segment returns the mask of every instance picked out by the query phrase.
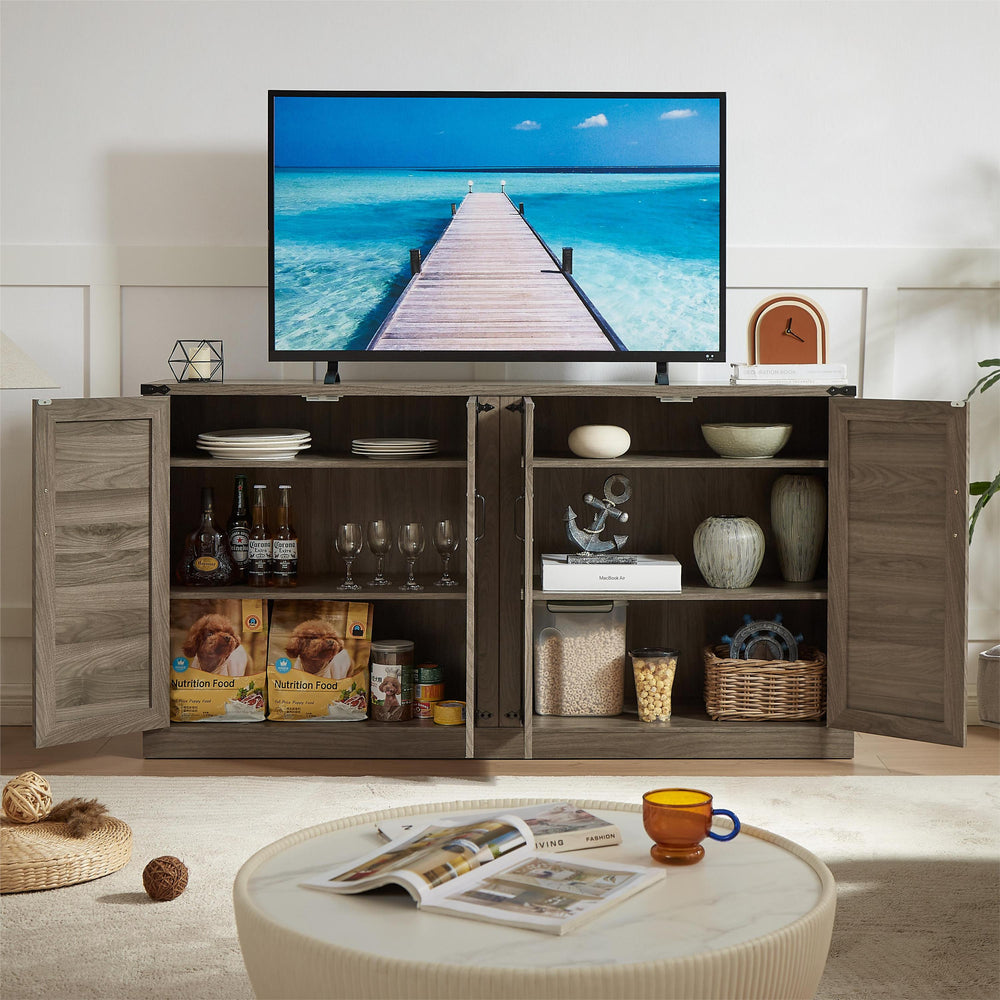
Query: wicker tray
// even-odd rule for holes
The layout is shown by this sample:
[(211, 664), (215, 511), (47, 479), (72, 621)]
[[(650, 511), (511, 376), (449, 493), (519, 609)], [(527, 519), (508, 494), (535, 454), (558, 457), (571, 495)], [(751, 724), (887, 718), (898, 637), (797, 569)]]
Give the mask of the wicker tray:
[(95, 879), (121, 869), (131, 858), (132, 838), (130, 827), (116, 818), (107, 818), (100, 828), (80, 838), (68, 836), (66, 822), (44, 822), (22, 825), (4, 820), (0, 831), (0, 894), (56, 888)]
[(704, 696), (707, 712), (713, 720), (759, 721), (766, 720), (810, 720), (822, 718), (826, 709), (826, 658), (821, 651), (807, 647), (800, 647), (800, 653), (807, 658), (790, 661), (725, 658), (729, 646), (709, 646), (704, 648), (705, 672)]

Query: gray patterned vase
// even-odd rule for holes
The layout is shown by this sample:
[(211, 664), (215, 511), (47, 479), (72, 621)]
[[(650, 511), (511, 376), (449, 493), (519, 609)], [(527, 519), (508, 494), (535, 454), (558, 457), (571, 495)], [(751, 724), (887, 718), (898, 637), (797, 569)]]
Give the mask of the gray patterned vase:
[(699, 569), (709, 587), (735, 589), (748, 587), (753, 583), (762, 563), (765, 546), (764, 532), (751, 517), (732, 515), (721, 515), (707, 518), (696, 528), (693, 539), (694, 554)]
[(775, 539), (781, 574), (786, 581), (801, 582), (812, 580), (815, 575), (826, 530), (827, 502), (825, 486), (819, 477), (803, 475), (783, 475), (775, 481), (771, 494), (771, 524)]

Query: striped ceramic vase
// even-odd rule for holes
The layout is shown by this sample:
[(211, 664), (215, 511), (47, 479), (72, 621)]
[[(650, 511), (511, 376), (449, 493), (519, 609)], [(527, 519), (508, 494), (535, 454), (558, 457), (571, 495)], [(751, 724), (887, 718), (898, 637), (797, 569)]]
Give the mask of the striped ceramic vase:
[(764, 532), (751, 517), (732, 515), (721, 515), (707, 518), (696, 528), (693, 539), (694, 554), (699, 569), (709, 587), (735, 589), (748, 587), (753, 583), (762, 563), (765, 546)]
[(792, 582), (804, 582), (814, 579), (826, 531), (827, 513), (827, 502), (825, 486), (819, 477), (803, 475), (783, 475), (775, 481), (771, 494), (771, 525), (776, 544), (780, 569), (784, 580)]

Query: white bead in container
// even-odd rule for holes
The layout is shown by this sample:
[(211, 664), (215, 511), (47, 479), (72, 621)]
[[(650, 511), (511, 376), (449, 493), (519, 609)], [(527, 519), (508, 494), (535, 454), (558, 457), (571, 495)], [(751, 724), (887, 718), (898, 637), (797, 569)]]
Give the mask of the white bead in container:
[(534, 711), (540, 715), (575, 716), (607, 716), (620, 714), (623, 708), (626, 647), (626, 601), (561, 601), (537, 602), (534, 607)]
[(579, 457), (605, 459), (616, 458), (626, 453), (631, 445), (630, 435), (625, 428), (614, 425), (582, 425), (573, 429), (568, 436), (568, 445), (571, 452)]

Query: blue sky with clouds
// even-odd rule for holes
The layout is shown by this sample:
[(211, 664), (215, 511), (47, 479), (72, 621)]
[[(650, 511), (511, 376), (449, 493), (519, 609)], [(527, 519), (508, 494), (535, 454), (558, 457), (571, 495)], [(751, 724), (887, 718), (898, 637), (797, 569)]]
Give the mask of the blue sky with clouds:
[(608, 96), (569, 97), (341, 96), (279, 96), (274, 99), (274, 161), (276, 166), (349, 168), (578, 167), (718, 166), (720, 102), (716, 98)]

